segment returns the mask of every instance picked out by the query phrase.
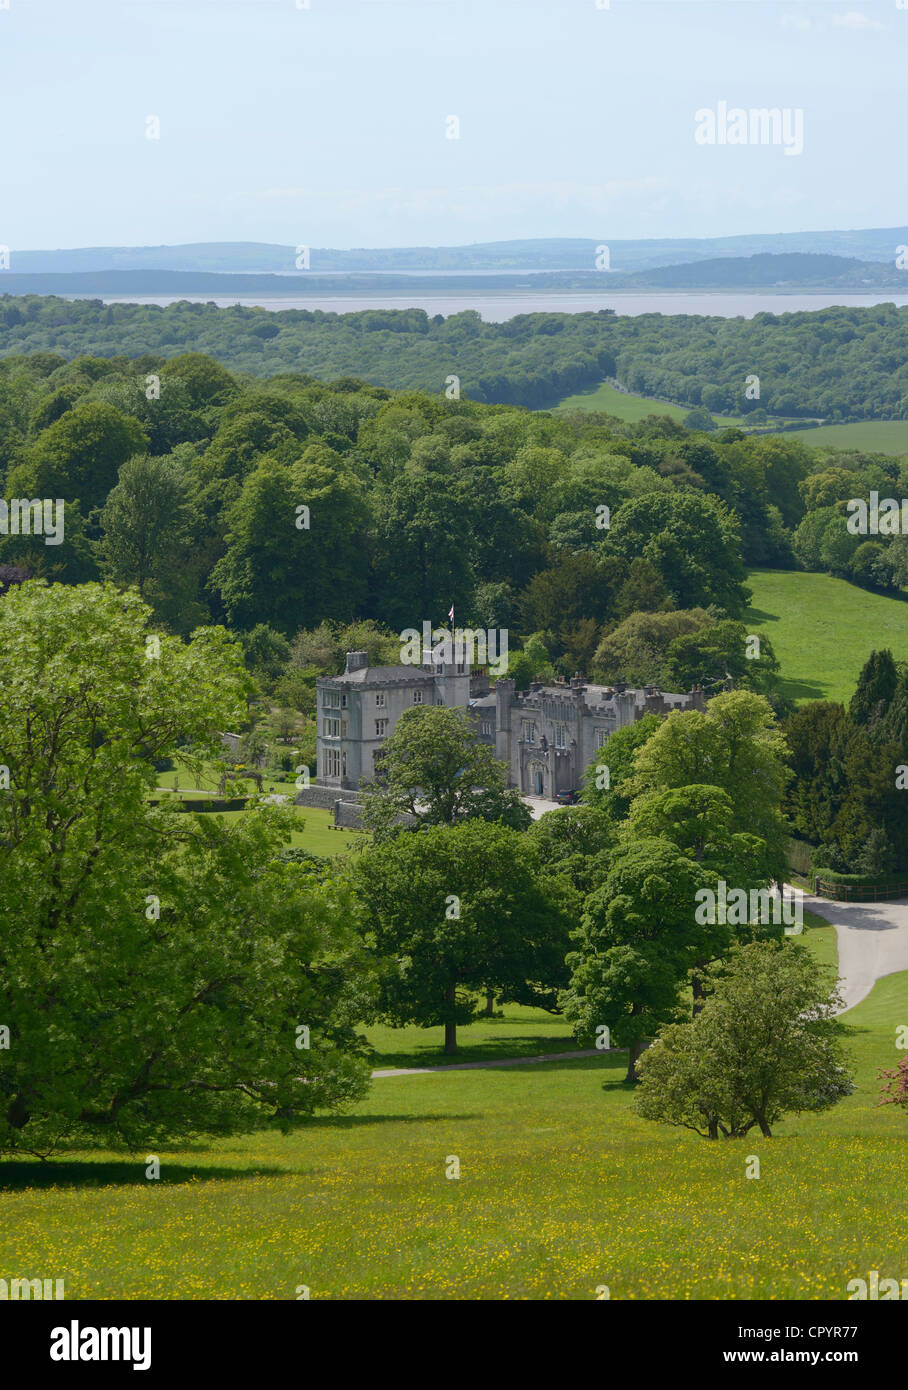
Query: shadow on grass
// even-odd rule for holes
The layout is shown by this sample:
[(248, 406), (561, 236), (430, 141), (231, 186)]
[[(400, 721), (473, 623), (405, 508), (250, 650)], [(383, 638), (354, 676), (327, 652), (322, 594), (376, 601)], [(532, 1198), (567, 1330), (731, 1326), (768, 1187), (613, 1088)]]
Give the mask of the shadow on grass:
[[(147, 1186), (153, 1185), (145, 1176), (146, 1164), (143, 1159), (125, 1160), (102, 1161), (104, 1162), (55, 1160), (43, 1163), (13, 1160), (0, 1162), (0, 1192), (36, 1188), (64, 1187)], [(247, 1168), (187, 1164), (169, 1161), (165, 1156), (161, 1164), (161, 1176), (154, 1186), (179, 1185), (207, 1182), (224, 1182), (259, 1177), (288, 1175), (288, 1170), (282, 1167), (258, 1165)]]
[[(134, 1158), (99, 1161), (53, 1158), (44, 1162), (37, 1160), (0, 1160), (0, 1193), (20, 1190), (76, 1187), (83, 1188), (114, 1186), (149, 1186), (151, 1181), (145, 1177), (146, 1162), (144, 1153)], [(324, 1166), (307, 1165), (303, 1168), (260, 1164), (247, 1167), (232, 1167), (201, 1162), (193, 1164), (170, 1160), (165, 1149), (158, 1149), (161, 1159), (161, 1176), (153, 1185), (167, 1186), (234, 1181), (263, 1177), (312, 1175), (326, 1171)], [(311, 1117), (291, 1128), (290, 1134), (295, 1136), (311, 1129), (351, 1130), (366, 1126), (394, 1124), (417, 1124), (480, 1119), (482, 1115), (473, 1113), (407, 1114), (329, 1115)], [(180, 1152), (204, 1151), (204, 1145), (181, 1145)]]
[(370, 1057), (371, 1066), (377, 1070), (404, 1068), (431, 1068), (477, 1062), (492, 1062), (581, 1050), (571, 1034), (563, 1038), (547, 1036), (511, 1036), (459, 1048), (455, 1053), (445, 1054), (441, 1047), (427, 1047), (416, 1052), (410, 1051), (393, 1052), (384, 1050), (374, 1052)]
[[(587, 1072), (607, 1073), (619, 1068), (623, 1076), (627, 1066), (626, 1054), (615, 1056), (608, 1054), (601, 1054), (597, 1056), (529, 1064), (522, 1067), (508, 1067), (507, 1071), (522, 1075), (542, 1073), (559, 1073), (568, 1071), (572, 1074)], [(489, 1070), (500, 1070), (500, 1068), (490, 1067)]]
[(754, 625), (780, 621), (780, 615), (767, 612), (759, 609), (752, 605), (747, 610), (747, 617)]
[(339, 1116), (334, 1115), (318, 1116), (306, 1121), (296, 1132), (314, 1128), (329, 1129), (352, 1129), (364, 1126), (390, 1124), (420, 1124), (428, 1122), (440, 1122), (481, 1119), (482, 1115), (478, 1113), (409, 1114), (394, 1114)]
[[(505, 1058), (497, 1063), (493, 1061), (487, 1066), (475, 1069), (480, 1075), (486, 1072), (504, 1072), (525, 1078), (533, 1075), (568, 1071), (575, 1073), (603, 1070), (608, 1061), (608, 1056), (600, 1055), (596, 1057), (567, 1058), (542, 1062), (532, 1062), (521, 1064), (505, 1063)], [(622, 1070), (626, 1070), (626, 1061), (621, 1063)], [(469, 1076), (471, 1072), (465, 1070), (463, 1074)], [(442, 1073), (447, 1076), (457, 1073)]]
[(781, 676), (779, 683), (783, 695), (794, 701), (828, 699), (829, 684), (795, 680)]
[[(821, 682), (794, 679), (784, 676), (780, 676), (779, 684), (783, 694), (788, 698), (795, 701), (823, 699), (827, 697), (829, 686)], [(747, 611), (748, 622), (757, 627), (779, 622), (781, 615), (768, 612), (751, 605)]]
[[(491, 1074), (509, 1074), (526, 1081), (533, 1076), (544, 1073), (562, 1073), (568, 1070), (573, 1073), (596, 1071), (601, 1072), (607, 1060), (598, 1055), (594, 1058), (585, 1058), (554, 1060), (542, 1063), (525, 1063), (517, 1065), (502, 1060), (497, 1062), (493, 1061), (482, 1067), (447, 1071), (443, 1068), (428, 1068), (421, 1073), (422, 1077), (431, 1077), (437, 1069), (442, 1079), (459, 1075), (475, 1078)], [(374, 1085), (392, 1085), (394, 1077), (375, 1080)], [(626, 1061), (621, 1064), (622, 1073), (626, 1068)], [(437, 1118), (456, 1118), (451, 1115)]]

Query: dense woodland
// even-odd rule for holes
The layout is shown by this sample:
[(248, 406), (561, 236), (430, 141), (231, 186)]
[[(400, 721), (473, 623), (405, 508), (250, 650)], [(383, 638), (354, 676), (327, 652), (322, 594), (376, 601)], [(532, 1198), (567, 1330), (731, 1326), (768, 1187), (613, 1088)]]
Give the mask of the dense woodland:
[[(808, 447), (791, 437), (692, 432), (662, 416), (633, 425), (590, 413), (560, 416), (413, 392), (395, 393), (346, 377), (324, 385), (304, 376), (245, 377), (204, 356), (63, 359), (47, 352), (0, 362), (0, 453), (7, 497), (63, 498), (66, 502), (64, 543), (46, 546), (43, 536), (0, 535), (0, 573), (8, 584), (30, 575), (76, 584), (102, 579), (137, 588), (161, 626), (181, 637), (214, 622), (240, 634), (249, 667), (271, 700), (308, 721), (302, 747), (313, 761), (315, 678), (341, 668), (346, 647), (365, 647), (372, 661), (397, 661), (402, 629), (443, 624), (453, 603), (457, 625), (509, 631), (510, 673), (519, 685), (580, 670), (590, 678), (716, 692), (730, 675), (737, 686), (766, 696), (779, 718), (789, 717), (770, 640), (761, 633), (756, 654), (746, 622), (748, 566), (823, 568), (876, 589), (896, 588), (908, 578), (904, 537), (855, 537), (847, 530), (846, 501), (874, 489), (900, 497), (908, 486), (904, 460)], [(828, 789), (791, 810), (805, 837), (829, 845), (829, 866), (843, 870), (867, 861), (900, 868), (908, 842), (897, 801), (839, 815), (866, 768), (862, 728), (832, 765), (851, 769), (833, 795)], [(873, 735), (895, 749), (908, 738), (900, 715)], [(867, 849), (875, 814), (887, 841)]]
[[(617, 316), (609, 311), (520, 315), (504, 323), (485, 323), (474, 310), (430, 319), (423, 310), (369, 310), (342, 315), (320, 311), (229, 307), (180, 301), (167, 307), (31, 296), (0, 298), (0, 357), (34, 353), (159, 359), (194, 352), (208, 353), (230, 370), (265, 377), (301, 372), (326, 382), (350, 374), (378, 386), (441, 393), (449, 376), (458, 376), (462, 393), (474, 401), (544, 408), (611, 375), (631, 391), (721, 413), (800, 419), (823, 418), (830, 421), (908, 418), (908, 307), (838, 308), (778, 315), (762, 313), (750, 320), (684, 315)], [(759, 376), (760, 398), (747, 396), (747, 377)]]
[[(6, 496), (66, 499), (66, 539), (51, 547), (41, 537), (0, 536), (0, 562), (75, 583), (102, 577), (138, 585), (161, 621), (184, 633), (212, 619), (246, 632), (263, 623), (289, 638), (301, 628), (368, 619), (392, 631), (444, 616), (453, 602), (459, 619), (544, 639), (550, 658), (563, 668), (650, 680), (664, 674), (668, 644), (717, 621), (740, 621), (747, 602), (746, 566), (822, 568), (883, 590), (905, 580), (903, 537), (863, 537), (847, 531), (847, 498), (905, 492), (908, 476), (899, 459), (809, 447), (793, 437), (691, 432), (662, 416), (633, 425), (593, 413), (561, 416), (414, 392), (395, 393), (346, 377), (326, 385), (297, 374), (262, 380), (234, 374), (206, 356), (64, 359), (45, 353), (0, 360), (0, 459)], [(676, 681), (698, 676), (696, 657), (670, 667)], [(647, 628), (629, 651), (626, 623)]]

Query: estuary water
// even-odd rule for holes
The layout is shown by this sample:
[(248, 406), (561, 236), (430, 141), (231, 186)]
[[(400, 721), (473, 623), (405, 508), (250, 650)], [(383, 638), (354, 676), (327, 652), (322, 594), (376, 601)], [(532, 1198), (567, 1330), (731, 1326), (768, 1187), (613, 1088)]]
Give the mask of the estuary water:
[(346, 313), (364, 310), (422, 308), (431, 316), (438, 314), (448, 316), (466, 310), (476, 310), (486, 322), (501, 322), (525, 313), (575, 313), (612, 308), (617, 314), (633, 316), (655, 313), (751, 318), (759, 312), (778, 314), (827, 308), (834, 305), (869, 307), (882, 302), (908, 306), (908, 293), (849, 294), (830, 292), (737, 292), (620, 292), (594, 294), (587, 291), (567, 292), (535, 290), (527, 288), (485, 293), (481, 291), (394, 295), (320, 295), (280, 297), (182, 295), (178, 296), (104, 296), (104, 303), (126, 302), (164, 306), (182, 300), (226, 307), (232, 305), (258, 306), (269, 311), (301, 309)]

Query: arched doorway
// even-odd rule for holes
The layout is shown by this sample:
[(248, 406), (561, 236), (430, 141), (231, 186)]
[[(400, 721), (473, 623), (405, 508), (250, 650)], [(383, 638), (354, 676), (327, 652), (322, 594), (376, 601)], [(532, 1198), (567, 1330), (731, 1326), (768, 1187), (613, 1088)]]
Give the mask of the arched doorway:
[(527, 770), (528, 775), (525, 784), (528, 794), (540, 797), (544, 796), (544, 778), (545, 770), (543, 764), (537, 761), (529, 763)]

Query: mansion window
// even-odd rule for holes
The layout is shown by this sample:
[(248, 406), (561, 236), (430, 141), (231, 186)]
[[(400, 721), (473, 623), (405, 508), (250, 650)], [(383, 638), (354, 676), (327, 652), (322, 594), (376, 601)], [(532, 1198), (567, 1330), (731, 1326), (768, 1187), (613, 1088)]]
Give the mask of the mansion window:
[(609, 730), (605, 728), (597, 728), (595, 731), (595, 745), (596, 749), (601, 749), (606, 743), (609, 737)]
[(377, 708), (385, 708), (386, 697), (384, 692), (377, 692), (375, 696), (375, 703)]
[(423, 693), (422, 689), (415, 689), (413, 692), (413, 704), (417, 705), (423, 703)]
[(323, 722), (323, 733), (325, 737), (339, 737), (341, 732), (341, 722), (339, 718), (325, 718)]
[(341, 774), (341, 757), (339, 749), (326, 749), (323, 754), (324, 762), (324, 775), (328, 777), (339, 777)]
[(384, 718), (375, 720), (375, 737), (385, 737), (387, 730), (389, 720), (387, 718)]
[(488, 720), (483, 720), (479, 722), (479, 734), (488, 736), (493, 734), (494, 730), (492, 722)]
[(335, 708), (340, 707), (341, 699), (340, 692), (336, 691), (326, 691), (324, 694), (324, 703), (325, 707)]
[(536, 727), (535, 722), (529, 721), (522, 721), (522, 734), (525, 742), (531, 745), (535, 745), (536, 741)]
[(556, 723), (554, 726), (554, 746), (558, 749), (562, 749), (566, 747), (567, 727), (564, 723)]

